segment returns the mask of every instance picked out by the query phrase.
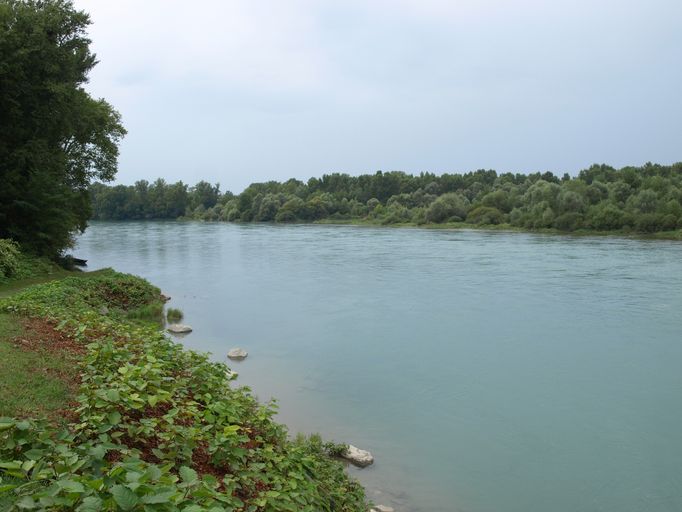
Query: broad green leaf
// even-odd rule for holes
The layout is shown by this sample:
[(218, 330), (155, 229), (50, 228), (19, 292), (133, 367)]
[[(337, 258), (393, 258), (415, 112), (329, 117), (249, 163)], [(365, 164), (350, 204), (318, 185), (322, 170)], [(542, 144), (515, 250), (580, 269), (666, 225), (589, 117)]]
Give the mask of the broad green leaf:
[(102, 509), (102, 500), (95, 496), (89, 496), (84, 498), (80, 506), (77, 508), (77, 512), (100, 512)]
[(38, 506), (30, 496), (24, 496), (23, 498), (16, 503), (16, 507), (21, 509), (28, 510), (34, 509)]
[(146, 495), (141, 499), (142, 503), (147, 504), (155, 504), (170, 503), (171, 499), (176, 493), (175, 491), (168, 491), (150, 495)]
[(198, 480), (198, 476), (196, 471), (186, 466), (182, 466), (179, 471), (179, 475), (184, 482), (189, 484), (194, 483)]
[(21, 422), (17, 422), (15, 425), (17, 429), (22, 431), (27, 430), (30, 428), (30, 423), (27, 421), (19, 421)]
[(117, 485), (111, 488), (111, 493), (115, 501), (120, 508), (125, 511), (131, 510), (138, 504), (139, 500), (137, 496), (128, 488), (122, 485)]
[(113, 411), (107, 414), (107, 418), (110, 424), (115, 425), (119, 424), (121, 421), (121, 414), (117, 411)]
[(56, 482), (59, 487), (67, 492), (83, 493), (85, 490), (84, 486), (79, 482), (71, 480), (60, 480)]

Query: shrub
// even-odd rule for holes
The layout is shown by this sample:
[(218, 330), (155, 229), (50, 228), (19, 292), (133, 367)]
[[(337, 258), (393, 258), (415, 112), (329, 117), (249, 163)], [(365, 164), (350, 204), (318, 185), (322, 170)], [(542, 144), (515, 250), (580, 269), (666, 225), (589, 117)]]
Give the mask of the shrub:
[(174, 308), (169, 308), (167, 311), (166, 316), (167, 320), (171, 322), (177, 322), (182, 320), (184, 316), (183, 312), (181, 310)]
[(569, 212), (561, 215), (557, 217), (554, 221), (554, 228), (564, 231), (573, 231), (580, 228), (582, 226), (583, 218), (582, 214), (575, 212)]
[(651, 213), (640, 214), (635, 224), (635, 229), (640, 232), (646, 232), (648, 233), (657, 231), (661, 229), (662, 219), (661, 217), (655, 214)]
[(501, 224), (503, 222), (504, 216), (496, 207), (480, 206), (470, 212), (467, 217), (467, 221), (474, 224), (493, 225)]
[(460, 194), (456, 193), (446, 193), (437, 198), (428, 208), (426, 212), (426, 218), (427, 222), (440, 223), (453, 219), (454, 217), (465, 218), (470, 206), (469, 200)]
[(9, 277), (15, 274), (19, 268), (20, 249), (17, 243), (8, 239), (0, 239), (0, 277)]

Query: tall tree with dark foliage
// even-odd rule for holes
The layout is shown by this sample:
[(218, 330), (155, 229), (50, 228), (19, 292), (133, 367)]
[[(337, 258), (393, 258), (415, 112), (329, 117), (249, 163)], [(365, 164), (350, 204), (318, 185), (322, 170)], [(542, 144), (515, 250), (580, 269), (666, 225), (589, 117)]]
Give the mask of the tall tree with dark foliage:
[(95, 56), (90, 50), (86, 30), (90, 22), (87, 13), (75, 9), (69, 0), (0, 0), (0, 238), (11, 238), (40, 254), (55, 256), (70, 245), (75, 234), (84, 229), (92, 211), (87, 189), (92, 180), (111, 181), (116, 173), (119, 141), (125, 134), (119, 115), (105, 100), (92, 98), (84, 89), (90, 71), (97, 63)]

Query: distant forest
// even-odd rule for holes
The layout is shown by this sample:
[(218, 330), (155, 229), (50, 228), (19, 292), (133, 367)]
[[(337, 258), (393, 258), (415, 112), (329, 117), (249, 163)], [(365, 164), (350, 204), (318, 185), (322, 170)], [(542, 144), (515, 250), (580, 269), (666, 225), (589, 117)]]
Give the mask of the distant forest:
[(572, 178), (567, 174), (560, 178), (549, 172), (529, 174), (498, 173), (493, 170), (480, 170), (463, 174), (431, 174), (410, 175), (402, 172), (380, 172), (358, 176), (335, 173), (303, 181), (293, 179), (283, 182), (254, 183), (238, 195), (221, 191), (219, 186), (202, 181), (193, 186), (179, 182), (171, 184), (159, 179), (152, 183), (140, 180), (133, 185), (110, 186), (95, 182), (90, 188), (95, 220), (146, 219), (189, 219), (236, 222), (273, 222), (282, 223), (328, 221), (386, 224), (415, 224), (465, 223), (472, 225), (504, 225), (527, 229), (555, 229), (569, 232), (577, 230), (655, 232), (682, 229), (682, 162), (668, 166), (648, 163), (643, 166), (618, 169), (605, 165), (594, 165)]

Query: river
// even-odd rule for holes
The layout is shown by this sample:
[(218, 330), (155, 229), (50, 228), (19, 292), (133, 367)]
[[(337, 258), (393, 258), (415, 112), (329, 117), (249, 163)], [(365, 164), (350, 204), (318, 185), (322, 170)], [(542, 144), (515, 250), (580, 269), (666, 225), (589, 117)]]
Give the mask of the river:
[(194, 331), (181, 341), (189, 348), (210, 352), (220, 361), (231, 347), (241, 346), (250, 352), (247, 360), (229, 365), (240, 374), (238, 382), (251, 387), (262, 400), (278, 398), (279, 417), (292, 431), (319, 432), (325, 437), (371, 450), (377, 460), (372, 467), (351, 471), (367, 486), (370, 499), (396, 507), (397, 512), (682, 511), (682, 242), (490, 232), (305, 225), (285, 226), (153, 221), (147, 222), (94, 222), (79, 239), (74, 254), (89, 260), (89, 270), (109, 266), (147, 278), (173, 298), (169, 305), (181, 309)]

